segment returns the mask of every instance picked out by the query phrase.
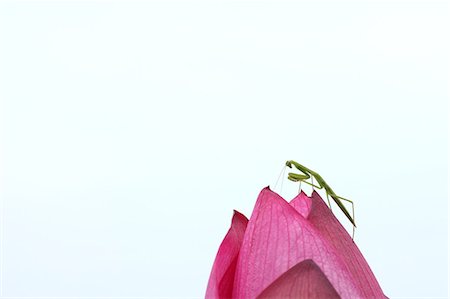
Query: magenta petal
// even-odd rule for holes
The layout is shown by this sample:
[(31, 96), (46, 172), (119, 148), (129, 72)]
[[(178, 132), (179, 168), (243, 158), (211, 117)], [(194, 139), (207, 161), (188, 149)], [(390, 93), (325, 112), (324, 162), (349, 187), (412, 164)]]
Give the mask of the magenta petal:
[(330, 299), (341, 298), (325, 275), (315, 263), (311, 260), (304, 260), (293, 267), (283, 274), (264, 290), (256, 299), (277, 298), (282, 298), (286, 299), (291, 298), (325, 299), (324, 298)]
[(295, 199), (290, 202), (290, 205), (296, 209), (304, 218), (308, 218), (312, 205), (312, 199), (306, 195), (302, 190), (301, 192)]
[(233, 283), (235, 274), (237, 259), (242, 243), (248, 220), (244, 215), (234, 210), (234, 213), (231, 226), (220, 246), (213, 265), (206, 292), (205, 298), (232, 298)]
[(341, 298), (357, 298), (361, 297), (346, 266), (340, 258), (339, 253), (335, 251), (313, 226), (281, 197), (266, 187), (261, 192), (256, 203), (253, 213), (248, 223), (237, 263), (233, 292), (233, 298), (255, 298), (266, 288), (284, 273), (297, 264), (307, 259), (312, 259), (322, 271), (336, 290)]
[[(385, 298), (380, 286), (365, 259), (347, 232), (333, 214), (317, 192), (314, 191), (311, 197), (312, 201), (312, 206), (307, 221), (319, 231), (322, 236), (340, 255), (347, 267), (351, 275), (363, 298)], [(299, 206), (295, 201), (304, 202), (304, 197), (300, 195), (291, 201), (291, 206)]]

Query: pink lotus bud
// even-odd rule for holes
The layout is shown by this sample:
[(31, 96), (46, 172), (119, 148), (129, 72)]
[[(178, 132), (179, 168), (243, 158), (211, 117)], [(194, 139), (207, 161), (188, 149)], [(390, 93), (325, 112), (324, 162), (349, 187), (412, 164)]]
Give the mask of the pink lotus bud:
[(357, 298), (386, 298), (363, 256), (349, 235), (315, 191), (310, 198), (303, 191), (289, 203), (266, 186), (260, 193), (249, 221), (241, 214), (235, 211), (231, 226), (220, 247), (213, 266), (206, 293), (206, 298)]

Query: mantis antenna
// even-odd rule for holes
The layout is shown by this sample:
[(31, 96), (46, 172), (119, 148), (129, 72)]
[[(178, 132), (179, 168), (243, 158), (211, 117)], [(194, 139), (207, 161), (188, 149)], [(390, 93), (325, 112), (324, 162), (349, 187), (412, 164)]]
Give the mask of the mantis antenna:
[[(274, 186), (274, 189), (276, 189), (281, 177), (284, 177), (285, 172), (286, 168), (286, 166), (282, 166), (284, 167), (282, 168), (278, 177)], [(282, 192), (283, 186), (283, 180), (281, 180), (281, 184), (280, 193)]]
[[(293, 173), (292, 172), (288, 173), (288, 179), (292, 181), (301, 183), (303, 182), (307, 184), (312, 186), (313, 190), (315, 186), (318, 189), (325, 189), (330, 210), (331, 210), (331, 205), (329, 197), (331, 197), (353, 226), (352, 229), (352, 241), (354, 238), (355, 230), (356, 226), (354, 214), (354, 203), (350, 200), (337, 195), (325, 181), (318, 173), (292, 160), (288, 160), (285, 165), (290, 168), (294, 167), (301, 172), (301, 174)], [(352, 207), (352, 215), (348, 212), (341, 200), (346, 201), (351, 203)], [(314, 185), (314, 181), (314, 177), (318, 185)], [(311, 177), (311, 183), (307, 181)]]

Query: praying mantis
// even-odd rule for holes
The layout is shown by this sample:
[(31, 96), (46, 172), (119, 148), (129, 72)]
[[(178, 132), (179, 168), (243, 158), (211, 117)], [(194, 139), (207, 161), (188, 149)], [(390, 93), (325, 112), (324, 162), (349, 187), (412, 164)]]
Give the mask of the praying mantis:
[[(329, 198), (330, 196), (334, 201), (351, 223), (353, 226), (352, 240), (354, 236), (356, 225), (354, 219), (354, 205), (352, 201), (348, 199), (338, 196), (317, 172), (314, 171), (292, 160), (286, 162), (286, 167), (292, 168), (292, 165), (303, 174), (292, 173), (288, 173), (288, 179), (295, 182), (303, 182), (319, 189), (325, 189), (329, 206), (331, 210), (331, 204)], [(352, 217), (346, 208), (343, 204), (341, 200), (343, 200), (351, 203), (352, 207)], [(318, 186), (306, 181), (310, 178), (315, 178), (318, 184)]]

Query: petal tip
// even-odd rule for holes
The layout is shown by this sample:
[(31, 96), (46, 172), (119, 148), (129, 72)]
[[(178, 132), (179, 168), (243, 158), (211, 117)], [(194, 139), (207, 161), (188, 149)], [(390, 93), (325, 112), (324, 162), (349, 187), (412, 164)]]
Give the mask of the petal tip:
[(246, 224), (248, 222), (248, 218), (243, 214), (238, 211), (233, 209), (232, 224), (233, 224), (237, 222), (242, 222)]

